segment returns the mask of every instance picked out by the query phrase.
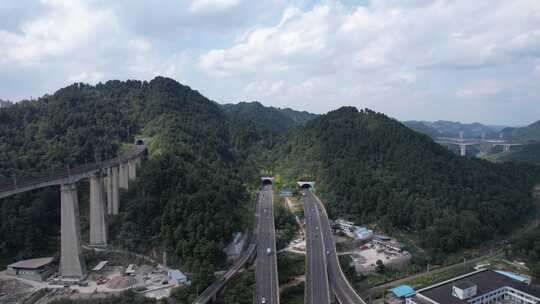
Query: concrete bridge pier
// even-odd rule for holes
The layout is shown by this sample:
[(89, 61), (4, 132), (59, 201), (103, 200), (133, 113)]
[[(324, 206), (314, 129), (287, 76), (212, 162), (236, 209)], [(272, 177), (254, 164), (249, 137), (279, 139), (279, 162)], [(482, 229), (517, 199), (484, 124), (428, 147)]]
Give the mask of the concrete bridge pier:
[(503, 152), (507, 152), (510, 151), (510, 145), (503, 145)]
[(103, 180), (104, 180), (104, 185), (106, 193), (107, 213), (108, 214), (112, 214), (112, 203), (113, 199), (112, 192), (112, 169), (107, 167), (106, 171), (106, 175)]
[(118, 214), (119, 208), (119, 200), (120, 174), (120, 170), (119, 166), (116, 166), (111, 168), (111, 177), (112, 181), (111, 184), (112, 190), (111, 188), (112, 197), (110, 213), (108, 214), (116, 215)]
[(61, 185), (61, 246), (60, 269), (60, 274), (63, 280), (68, 281), (80, 281), (86, 277), (86, 266), (82, 254), (80, 234), (79, 209), (79, 205), (76, 184), (74, 183)]
[(132, 160), (127, 163), (128, 169), (128, 179), (132, 181), (136, 179), (136, 172), (137, 164), (135, 160)]
[(119, 166), (119, 185), (121, 189), (128, 190), (129, 186), (129, 167), (127, 163), (120, 163)]
[(105, 195), (103, 177), (101, 173), (98, 173), (90, 177), (90, 241), (89, 245), (93, 247), (107, 247), (107, 231), (106, 218)]

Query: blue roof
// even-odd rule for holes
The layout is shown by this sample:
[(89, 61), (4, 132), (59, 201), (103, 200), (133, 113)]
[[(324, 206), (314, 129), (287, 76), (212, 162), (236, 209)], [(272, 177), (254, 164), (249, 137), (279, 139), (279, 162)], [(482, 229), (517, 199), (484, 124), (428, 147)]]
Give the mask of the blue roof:
[(510, 272), (498, 270), (495, 271), (495, 272), (508, 277), (515, 280), (522, 282), (528, 282), (530, 279), (528, 277), (520, 275)]
[(413, 288), (408, 285), (400, 285), (400, 286), (390, 289), (391, 292), (397, 297), (406, 297), (414, 295), (416, 293)]
[(187, 278), (183, 273), (178, 270), (170, 270), (169, 273), (170, 277), (178, 281), (184, 280), (188, 279)]

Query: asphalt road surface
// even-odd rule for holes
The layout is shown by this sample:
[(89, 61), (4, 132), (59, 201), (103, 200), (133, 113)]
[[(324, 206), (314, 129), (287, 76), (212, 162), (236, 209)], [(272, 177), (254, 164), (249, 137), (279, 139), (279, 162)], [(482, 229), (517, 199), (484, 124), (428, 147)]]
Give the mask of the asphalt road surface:
[(303, 199), (311, 205), (316, 206), (318, 216), (320, 224), (320, 231), (326, 252), (326, 261), (329, 283), (339, 303), (344, 304), (351, 304), (356, 303), (361, 304), (365, 304), (365, 301), (361, 298), (348, 281), (342, 271), (339, 262), (338, 256), (336, 252), (335, 245), (329, 220), (325, 209), (321, 201), (310, 191), (306, 191), (306, 195)]
[(306, 222), (306, 282), (304, 303), (309, 304), (330, 304), (330, 293), (329, 286), (326, 263), (326, 258), (327, 252), (321, 234), (321, 226), (319, 212), (316, 200), (310, 195), (310, 191), (304, 190), (304, 211)]
[(279, 304), (279, 285), (278, 280), (274, 222), (273, 205), (273, 194), (271, 185), (264, 185), (259, 194), (258, 215), (257, 251), (256, 272), (256, 304)]

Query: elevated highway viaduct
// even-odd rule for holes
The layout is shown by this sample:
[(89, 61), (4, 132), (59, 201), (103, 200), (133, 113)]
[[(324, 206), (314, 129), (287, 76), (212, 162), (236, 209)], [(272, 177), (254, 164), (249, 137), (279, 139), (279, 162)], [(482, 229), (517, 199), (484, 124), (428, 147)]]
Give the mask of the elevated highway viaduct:
[(84, 180), (90, 180), (90, 240), (89, 245), (93, 247), (107, 247), (107, 227), (106, 222), (107, 214), (113, 215), (118, 214), (119, 206), (119, 189), (128, 189), (130, 181), (136, 179), (136, 171), (146, 151), (144, 144), (136, 146), (132, 151), (114, 159), (65, 170), (39, 177), (13, 179), (13, 182), (0, 184), (0, 199), (21, 193), (54, 186), (59, 186), (61, 194), (61, 233), (60, 267), (59, 271), (62, 281), (76, 283), (86, 278), (86, 265), (82, 255), (79, 215), (79, 205), (77, 189), (77, 183)]

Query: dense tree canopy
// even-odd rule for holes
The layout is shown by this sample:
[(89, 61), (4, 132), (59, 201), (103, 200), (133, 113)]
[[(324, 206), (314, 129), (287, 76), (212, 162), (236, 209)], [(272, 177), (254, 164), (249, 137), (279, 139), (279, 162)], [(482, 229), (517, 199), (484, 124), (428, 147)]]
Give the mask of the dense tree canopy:
[(425, 136), (412, 131), (396, 121), (376, 112), (345, 107), (329, 113), (311, 121), (302, 129), (293, 133), (278, 150), (276, 158), (285, 161), (279, 165), (279, 171), (293, 179), (299, 176), (316, 176), (318, 188), (328, 205), (331, 216), (345, 216), (359, 223), (375, 223), (388, 232), (396, 229), (414, 231), (419, 238), (422, 246), (430, 250), (435, 258), (458, 249), (473, 246), (484, 240), (509, 232), (533, 208), (531, 190), (540, 175), (537, 167), (509, 163), (499, 165), (476, 159), (462, 158), (451, 153)]
[[(119, 154), (125, 142), (133, 142), (136, 133), (151, 138), (148, 159), (141, 169), (139, 183), (121, 198), (121, 214), (113, 220), (111, 236), (116, 245), (146, 253), (150, 249), (167, 250), (172, 261), (195, 273), (203, 273), (200, 280), (208, 281), (221, 256), (221, 249), (234, 232), (243, 230), (243, 216), (248, 198), (238, 167), (237, 155), (242, 146), (240, 142), (243, 135), (234, 133), (230, 120), (217, 105), (197, 92), (170, 79), (159, 77), (149, 82), (131, 81), (112, 81), (94, 86), (75, 84), (34, 101), (24, 101), (0, 110), (0, 176), (11, 180), (12, 176), (48, 173), (51, 169), (82, 164), (88, 161), (111, 158)], [(0, 217), (0, 263), (7, 263), (19, 258), (48, 253), (58, 247), (59, 197), (57, 189), (52, 188), (24, 194), (1, 200)], [(245, 139), (250, 142), (256, 138)]]

